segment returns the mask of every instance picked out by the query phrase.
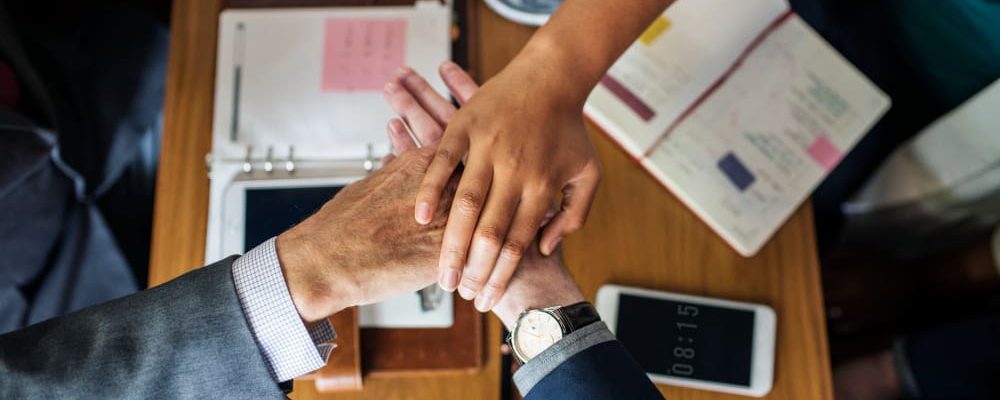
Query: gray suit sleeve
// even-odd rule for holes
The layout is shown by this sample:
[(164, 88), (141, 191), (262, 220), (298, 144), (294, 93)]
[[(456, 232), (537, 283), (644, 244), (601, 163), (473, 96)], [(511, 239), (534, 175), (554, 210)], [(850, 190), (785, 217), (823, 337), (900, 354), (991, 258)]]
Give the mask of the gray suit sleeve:
[(283, 399), (283, 394), (269, 371), (246, 321), (236, 294), (230, 270), (233, 257), (187, 274), (163, 285), (111, 302), (37, 324), (0, 337), (0, 398), (35, 399), (49, 398), (72, 399), (165, 398), (177, 399), (226, 398)]

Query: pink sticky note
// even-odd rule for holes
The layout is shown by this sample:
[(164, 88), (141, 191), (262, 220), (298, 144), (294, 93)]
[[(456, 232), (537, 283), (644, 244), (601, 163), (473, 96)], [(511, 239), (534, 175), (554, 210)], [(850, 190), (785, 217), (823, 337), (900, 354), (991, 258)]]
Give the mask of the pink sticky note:
[(322, 75), (322, 90), (326, 92), (374, 91), (381, 90), (385, 83), (392, 78), (395, 70), (405, 63), (406, 41), (406, 19), (396, 19), (330, 18), (326, 21), (324, 37), (324, 49)]
[(842, 152), (824, 135), (819, 135), (809, 147), (807, 151), (816, 163), (829, 172), (837, 165), (843, 156)]

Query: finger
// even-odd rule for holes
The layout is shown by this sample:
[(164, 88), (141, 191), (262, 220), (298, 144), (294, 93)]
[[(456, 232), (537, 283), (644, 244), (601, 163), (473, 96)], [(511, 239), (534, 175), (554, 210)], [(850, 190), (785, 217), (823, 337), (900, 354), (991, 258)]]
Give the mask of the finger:
[(475, 306), (480, 312), (486, 312), (492, 309), (503, 296), (512, 277), (519, 265), (526, 251), (537, 234), (540, 225), (550, 205), (551, 194), (545, 194), (525, 198), (521, 201), (507, 235), (492, 272), (483, 288), (476, 299)]
[(416, 99), (402, 86), (396, 82), (389, 81), (384, 88), (384, 97), (391, 107), (397, 112), (413, 131), (416, 138), (421, 144), (437, 142), (440, 138), (443, 132), (443, 127), (428, 114)]
[(486, 283), (495, 265), (502, 246), (506, 238), (509, 226), (517, 209), (520, 198), (520, 189), (510, 183), (494, 180), (474, 232), (467, 261), (458, 290), (460, 296), (468, 300), (475, 298)]
[(464, 105), (471, 99), (479, 87), (468, 73), (455, 63), (450, 61), (445, 61), (439, 68), (439, 74), (451, 93), (459, 103)]
[(556, 215), (556, 211), (554, 207), (549, 207), (546, 212), (542, 221), (541, 222), (539, 226), (542, 227), (546, 226), (550, 222), (551, 222), (555, 215)]
[(439, 284), (444, 290), (453, 291), (457, 288), (462, 271), (467, 259), (469, 244), (492, 180), (492, 166), (487, 163), (470, 163), (464, 170), (452, 204), (443, 238), (439, 264)]
[(387, 134), (392, 145), (394, 154), (398, 155), (411, 150), (419, 148), (406, 128), (402, 120), (393, 117), (387, 124)]
[(598, 167), (594, 167), (592, 171), (587, 171), (579, 178), (567, 184), (563, 191), (561, 209), (543, 231), (540, 241), (540, 249), (542, 254), (548, 257), (565, 236), (581, 228), (585, 222), (597, 190), (600, 174)]
[(442, 192), (458, 164), (464, 156), (468, 148), (468, 137), (460, 132), (442, 141), (438, 146), (431, 162), (420, 184), (415, 202), (415, 218), (418, 223), (423, 224), (429, 223), (436, 210)]
[(424, 78), (408, 67), (402, 67), (398, 77), (405, 89), (440, 126), (446, 126), (456, 111), (455, 106), (430, 86), (430, 85)]

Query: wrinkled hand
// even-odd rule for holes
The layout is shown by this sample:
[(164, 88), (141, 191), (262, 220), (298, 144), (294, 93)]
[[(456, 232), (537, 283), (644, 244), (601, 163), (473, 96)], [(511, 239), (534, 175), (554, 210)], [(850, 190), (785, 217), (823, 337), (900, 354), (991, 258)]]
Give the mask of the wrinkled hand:
[(510, 331), (522, 311), (529, 309), (571, 305), (585, 300), (575, 281), (566, 268), (559, 246), (554, 250), (550, 256), (544, 256), (535, 248), (537, 244), (532, 244), (531, 252), (527, 252), (520, 265), (513, 275), (505, 293), (492, 310)]
[[(436, 262), (442, 239), (446, 216), (444, 210), (433, 216), (430, 223), (421, 225), (412, 220), (412, 207), (420, 177), (424, 174), (433, 154), (432, 148), (407, 152), (364, 179), (344, 188), (315, 214), (279, 236), (276, 241), (277, 253), (294, 303), (303, 319), (310, 322), (324, 318), (350, 306), (374, 303), (402, 293), (412, 292), (435, 282)], [(447, 192), (443, 198), (447, 204), (451, 197)]]
[[(511, 278), (504, 294), (491, 308), (507, 327), (511, 328), (522, 311), (532, 308), (569, 305), (585, 300), (565, 267), (558, 246), (551, 256), (543, 256), (537, 248), (537, 242), (533, 242)], [(436, 144), (448, 122), (456, 110), (450, 103), (431, 88), (424, 79), (410, 69), (403, 69), (394, 81), (386, 86), (385, 94), (388, 101), (412, 129), (413, 136), (424, 145), (430, 146)], [(467, 74), (454, 64), (445, 62), (439, 72), (452, 93), (460, 103), (464, 103), (475, 93), (477, 86)], [(402, 120), (394, 119), (388, 123), (388, 135), (397, 154), (404, 154), (417, 148)], [(478, 297), (476, 304), (481, 311), (490, 310), (480, 306), (482, 297)], [(546, 215), (543, 225), (552, 217), (551, 213)]]

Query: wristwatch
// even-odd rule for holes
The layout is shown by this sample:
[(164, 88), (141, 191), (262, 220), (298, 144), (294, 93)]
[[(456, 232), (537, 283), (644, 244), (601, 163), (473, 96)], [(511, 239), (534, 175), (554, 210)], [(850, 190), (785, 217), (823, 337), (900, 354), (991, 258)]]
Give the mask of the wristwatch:
[(518, 318), (507, 339), (508, 344), (517, 362), (522, 365), (547, 349), (562, 338), (575, 331), (600, 320), (600, 317), (592, 304), (588, 302), (581, 302), (571, 305), (532, 309), (524, 310)]

